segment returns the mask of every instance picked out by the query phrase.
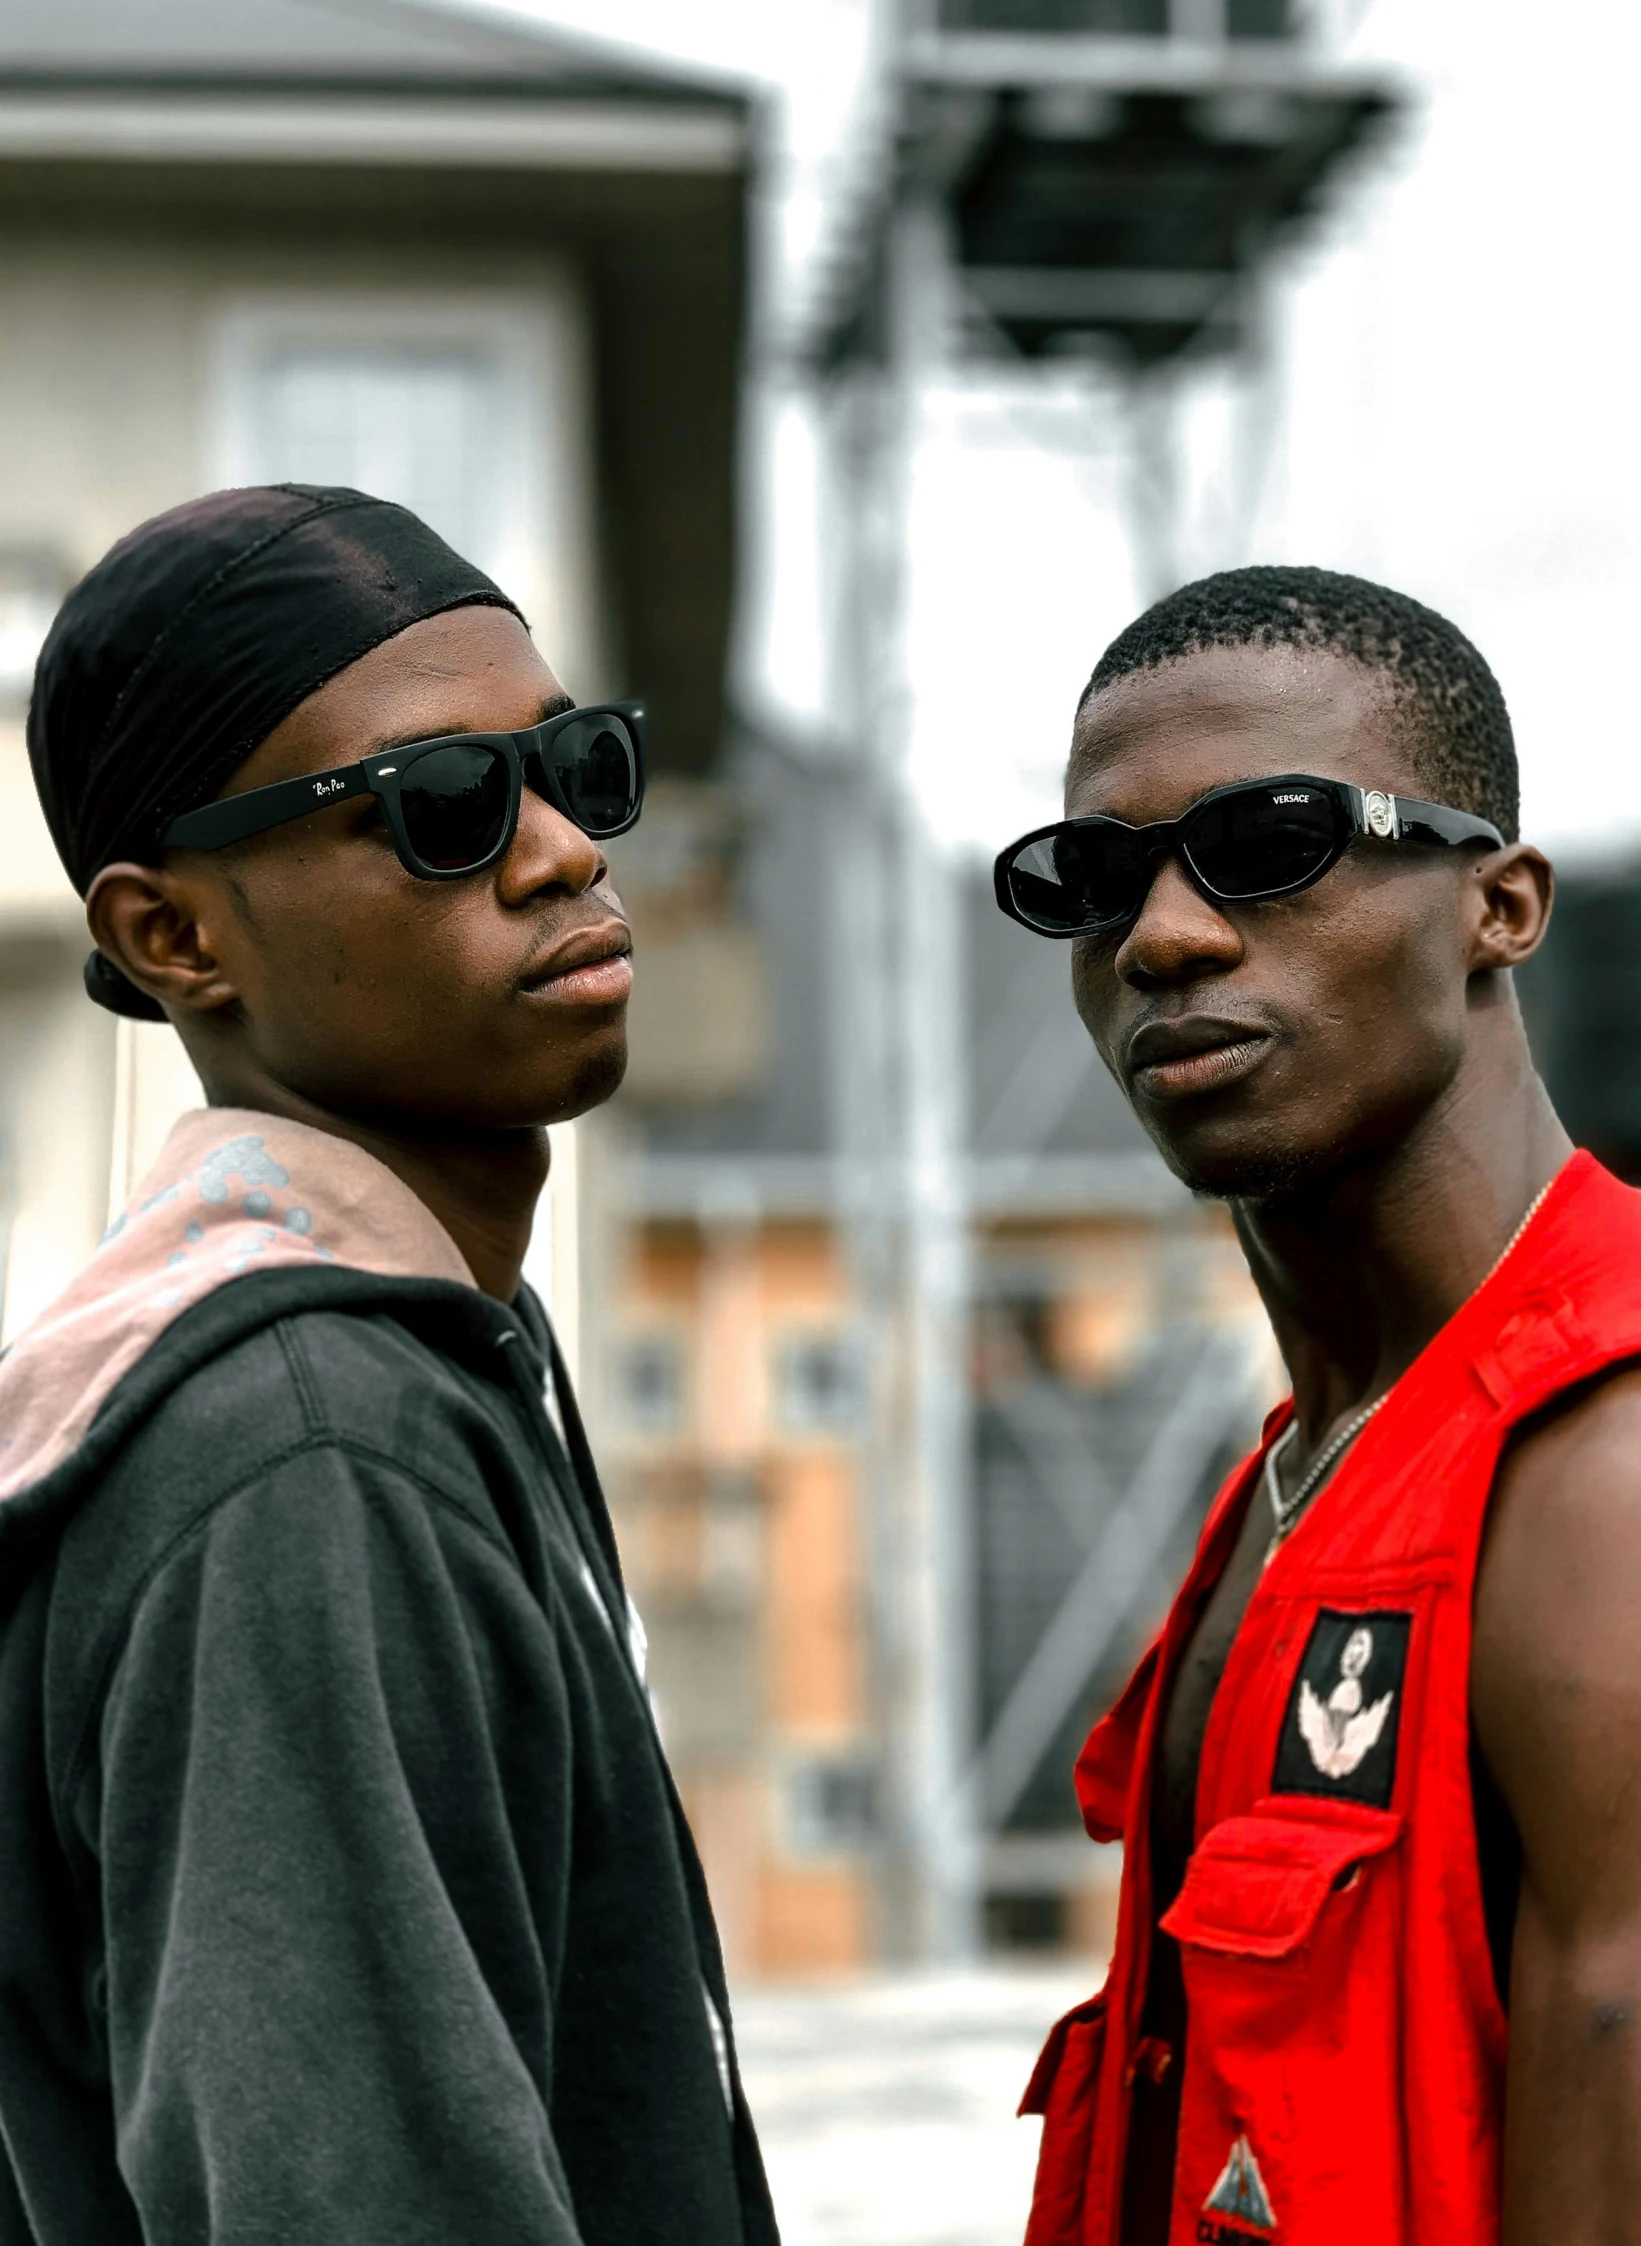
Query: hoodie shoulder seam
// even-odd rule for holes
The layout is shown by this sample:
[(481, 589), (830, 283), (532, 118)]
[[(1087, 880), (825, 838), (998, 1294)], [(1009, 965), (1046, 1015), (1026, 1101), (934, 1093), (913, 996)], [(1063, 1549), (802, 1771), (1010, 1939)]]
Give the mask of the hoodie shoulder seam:
[(215, 1516), (265, 1478), (307, 1454), (327, 1451), (385, 1466), (416, 1488), (431, 1504), (459, 1520), (516, 1569), (519, 1557), (508, 1539), (450, 1493), (424, 1476), (413, 1464), (371, 1444), (321, 1428), (267, 1455), (230, 1487), (214, 1495), (172, 1533), (137, 1579), (111, 1634), (108, 1650), (99, 1668), (67, 1763), (60, 1791), (52, 1785), (54, 1815), (62, 1827), (64, 1805), (72, 1799), (91, 1754), (93, 1740), (115, 1673), (122, 1662), (137, 1610), (155, 1582), (184, 1549), (201, 1535)]
[(300, 1347), (292, 1328), (294, 1321), (286, 1316), (275, 1323), (273, 1332), (286, 1363), (304, 1422), (310, 1433), (319, 1434), (331, 1424), (323, 1409), (305, 1353)]

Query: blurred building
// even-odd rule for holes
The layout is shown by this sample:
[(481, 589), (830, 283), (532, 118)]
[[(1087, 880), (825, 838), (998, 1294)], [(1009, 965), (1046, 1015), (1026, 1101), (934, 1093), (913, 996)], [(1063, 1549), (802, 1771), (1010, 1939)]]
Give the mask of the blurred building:
[[(1074, 1746), (1176, 1577), (1206, 1496), (1273, 1390), (1270, 1344), (1229, 1233), (1168, 1181), (1103, 1077), (1070, 1008), (1064, 951), (1003, 925), (979, 881), (934, 848), (911, 765), (919, 682), (909, 675), (914, 485), (925, 402), (959, 367), (997, 369), (1019, 397), (1041, 360), (1095, 362), (1131, 428), (1129, 532), (1140, 581), (1153, 596), (1177, 583), (1180, 368), (1216, 355), (1255, 369), (1274, 260), (1397, 106), (1392, 87), (1338, 62), (1313, 15), (1278, 0), (904, 0), (886, 11), (882, 82), (841, 189), (801, 335), (841, 533), (833, 659), (837, 732), (792, 841), (763, 825), (778, 920), (802, 890), (825, 949), (796, 968), (823, 985), (793, 1046), (809, 1056), (808, 1152), (830, 1146), (840, 1313), (854, 1315), (863, 1380), (853, 1513), (863, 1719), (825, 1752), (871, 1771), (875, 1819), (866, 1838), (867, 1785), (838, 1783), (837, 1873), (853, 1849), (873, 1939), (891, 1957), (1090, 1937), (1110, 1874), (1080, 1838), (1068, 1779)], [(798, 1188), (788, 1089), (756, 1126), (750, 1113), (721, 1141), (725, 1186), (749, 1204), (762, 1157)], [(765, 1840), (787, 1877), (800, 1818), (781, 1808), (781, 1786), (820, 1798), (777, 1723), (771, 1736)], [(675, 1124), (647, 1136), (647, 1175), (676, 1174), (685, 1147)], [(776, 1006), (784, 1038), (797, 984), (786, 979)], [(784, 1044), (779, 1083), (799, 1082)]]
[(1559, 1113), (1572, 1137), (1629, 1182), (1641, 1185), (1641, 863), (1628, 856), (1613, 863), (1576, 865), (1558, 874), (1555, 908), (1543, 949), (1516, 978), (1534, 1055)]
[(659, 773), (700, 773), (718, 753), (734, 562), (734, 478), (750, 116), (738, 95), (610, 60), (585, 45), (433, 4), (281, 0), (12, 0), (0, 18), (0, 1082), (0, 1332), (16, 1332), (81, 1263), (193, 1083), (169, 1032), (112, 1022), (80, 993), (85, 931), (34, 804), (20, 731), (34, 654), (64, 589), (125, 529), (172, 502), (225, 483), (285, 479), (351, 483), (411, 504), (515, 593), (569, 687), (583, 698), (643, 686)]
[[(762, 971), (732, 1054), (724, 1033), (694, 1084), (651, 1076), (664, 1025), (635, 1009), (633, 1074), (618, 1102), (621, 1232), (602, 1353), (604, 1453), (630, 1578), (650, 1632), (652, 1686), (736, 1970), (806, 1974), (864, 1965), (893, 1947), (894, 1770), (887, 1751), (894, 1603), (908, 1557), (891, 1542), (875, 1483), (902, 1355), (853, 1239), (862, 1178), (849, 1131), (853, 947), (841, 940), (858, 803), (848, 775), (764, 741), (743, 742), (686, 853), (679, 814), (614, 845), (617, 880), (635, 907), (642, 1006), (670, 1007), (676, 1036), (738, 987), (707, 978), (690, 999), (650, 973), (645, 928), (681, 926), (715, 894), (702, 924), (735, 930)], [(986, 1934), (1000, 1947), (1098, 1945), (1115, 1874), (1082, 1839), (1068, 1774), (1082, 1732), (1167, 1596), (1212, 1488), (1272, 1392), (1270, 1344), (1233, 1235), (1168, 1178), (1070, 1009), (1066, 954), (1004, 921), (978, 871), (964, 883), (964, 1198), (974, 1246), (963, 1484), (963, 1727), (984, 1851), (978, 1868)]]
[[(0, 1047), (0, 1318), (11, 1333), (64, 1283), (192, 1086), (170, 1033), (111, 1021), (80, 995), (85, 930), (33, 807), (20, 728), (33, 652), (60, 592), (120, 531), (190, 492), (270, 477), (355, 483), (413, 505), (515, 592), (573, 692), (641, 691), (651, 705), (655, 784), (644, 823), (611, 851), (638, 941), (630, 1082), (610, 1113), (560, 1144), (546, 1282), (572, 1336), (634, 1588), (650, 1628), (657, 1706), (739, 1971), (827, 1971), (985, 1935), (1007, 1947), (1095, 1941), (1111, 1877), (1080, 1837), (1067, 1775), (1074, 1745), (1177, 1577), (1205, 1497), (1271, 1391), (1270, 1344), (1228, 1228), (1170, 1181), (1102, 1072), (1070, 1008), (1065, 954), (1001, 920), (983, 878), (934, 863), (909, 808), (900, 758), (897, 415), (941, 351), (1122, 350), (1140, 377), (1185, 350), (1239, 347), (1261, 260), (1383, 103), (1322, 71), (1276, 1), (969, 0), (917, 16), (895, 56), (889, 134), (845, 192), (812, 354), (840, 434), (856, 541), (843, 567), (856, 608), (838, 660), (840, 738), (816, 755), (747, 730), (726, 707), (752, 113), (737, 95), (419, 0), (16, 0), (0, 26)], [(956, 1905), (942, 1933), (922, 1891), (934, 1879)]]

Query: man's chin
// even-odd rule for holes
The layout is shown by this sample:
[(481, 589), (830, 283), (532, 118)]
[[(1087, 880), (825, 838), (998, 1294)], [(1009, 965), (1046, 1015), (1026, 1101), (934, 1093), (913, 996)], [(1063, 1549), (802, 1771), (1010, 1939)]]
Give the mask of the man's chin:
[(583, 1056), (567, 1081), (556, 1087), (548, 1110), (539, 1120), (551, 1124), (571, 1121), (606, 1103), (620, 1087), (628, 1066), (628, 1049), (624, 1024), (597, 1042)]
[(1198, 1143), (1175, 1147), (1158, 1140), (1159, 1151), (1172, 1172), (1196, 1195), (1232, 1202), (1260, 1202), (1283, 1199), (1316, 1183), (1333, 1165), (1333, 1150), (1318, 1147), (1296, 1148), (1259, 1144), (1208, 1146)]

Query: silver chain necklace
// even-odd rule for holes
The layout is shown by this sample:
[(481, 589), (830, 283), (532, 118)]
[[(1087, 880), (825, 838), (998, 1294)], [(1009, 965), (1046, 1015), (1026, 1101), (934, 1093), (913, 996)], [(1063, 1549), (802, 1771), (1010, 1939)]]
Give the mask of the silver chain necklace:
[[(1291, 1422), (1266, 1454), (1263, 1479), (1274, 1520), (1274, 1531), (1267, 1560), (1291, 1531), (1327, 1473), (1393, 1392), (1388, 1391), (1355, 1415), (1314, 1459), (1290, 1497), (1282, 1494), (1276, 1470), (1278, 1459), (1297, 1437), (1297, 1422)], [(1553, 1178), (1537, 1193), (1506, 1245), (1472, 1293), (1478, 1292), (1497, 1272), (1519, 1242), (1553, 1185)]]
[(1285, 1539), (1331, 1466), (1388, 1399), (1389, 1391), (1354, 1416), (1316, 1457), (1290, 1497), (1282, 1493), (1276, 1471), (1277, 1460), (1297, 1437), (1297, 1423), (1291, 1423), (1267, 1453), (1264, 1472), (1265, 1484), (1274, 1519), (1272, 1550)]

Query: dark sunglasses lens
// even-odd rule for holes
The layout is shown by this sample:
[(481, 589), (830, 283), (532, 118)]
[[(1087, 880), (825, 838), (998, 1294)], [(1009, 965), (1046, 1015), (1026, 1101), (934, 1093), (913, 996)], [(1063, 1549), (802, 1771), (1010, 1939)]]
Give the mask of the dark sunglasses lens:
[(1333, 799), (1319, 791), (1298, 786), (1254, 787), (1236, 790), (1202, 807), (1191, 819), (1184, 842), (1193, 868), (1213, 893), (1224, 899), (1268, 897), (1301, 885), (1325, 868), (1337, 851), (1339, 835), (1338, 813)]
[(1143, 902), (1148, 878), (1147, 860), (1128, 831), (1120, 826), (1066, 825), (1017, 847), (1007, 865), (1008, 893), (1018, 913), (1032, 927), (1049, 934), (1074, 934), (1116, 927), (1132, 917)]
[(552, 738), (551, 751), (556, 774), (574, 821), (590, 836), (610, 835), (628, 825), (637, 811), (639, 799), (638, 761), (631, 735), (621, 720), (604, 711), (568, 723)]
[(506, 830), (510, 794), (508, 765), (500, 751), (480, 744), (460, 742), (430, 752), (405, 770), (398, 799), (410, 846), (423, 863), (439, 872), (459, 872), (481, 866), (502, 843)]

